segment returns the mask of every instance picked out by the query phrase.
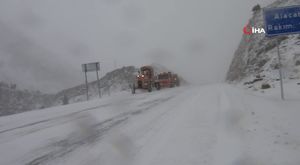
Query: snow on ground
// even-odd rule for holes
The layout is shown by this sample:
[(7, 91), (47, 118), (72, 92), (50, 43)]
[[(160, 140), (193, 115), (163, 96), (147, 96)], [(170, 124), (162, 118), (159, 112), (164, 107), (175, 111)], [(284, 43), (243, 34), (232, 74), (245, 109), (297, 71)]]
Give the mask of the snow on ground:
[(0, 164), (7, 165), (96, 165), (146, 165), (150, 164), (173, 165), (192, 164), (199, 165), (203, 164), (214, 165), (262, 165), (266, 164), (279, 165), (300, 165), (299, 155), (300, 151), (300, 130), (299, 126), (300, 87), (287, 84), (287, 101), (280, 101), (277, 87), (263, 93), (257, 92), (255, 93), (224, 84), (202, 86), (189, 86), (162, 90), (149, 93), (140, 92), (136, 96), (126, 92), (117, 94), (98, 100), (46, 109), (39, 111), (33, 111), (4, 117), (0, 117)]

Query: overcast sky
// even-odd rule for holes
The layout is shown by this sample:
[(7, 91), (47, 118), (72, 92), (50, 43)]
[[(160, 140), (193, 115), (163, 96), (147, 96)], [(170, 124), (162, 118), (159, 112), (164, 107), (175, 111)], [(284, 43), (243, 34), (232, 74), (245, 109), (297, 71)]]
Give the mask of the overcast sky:
[[(56, 92), (62, 89), (74, 86), (84, 82), (84, 77), (81, 71), (81, 64), (87, 62), (100, 61), (102, 69), (101, 76), (115, 68), (114, 63), (117, 67), (133, 65), (138, 66), (154, 63), (160, 63), (177, 72), (190, 82), (197, 83), (223, 82), (234, 52), (238, 45), (242, 35), (242, 28), (252, 15), (251, 8), (258, 3), (264, 6), (273, 0), (145, 0), (20, 0), (0, 0), (0, 81), (13, 82), (22, 88), (37, 89), (46, 92)], [(90, 78), (94, 79), (95, 75), (91, 73)]]

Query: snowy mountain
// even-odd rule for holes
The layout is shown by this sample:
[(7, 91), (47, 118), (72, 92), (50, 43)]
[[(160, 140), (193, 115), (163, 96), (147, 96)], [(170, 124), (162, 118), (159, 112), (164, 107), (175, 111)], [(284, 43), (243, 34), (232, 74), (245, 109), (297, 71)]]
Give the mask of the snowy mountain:
[(16, 84), (9, 84), (2, 82), (0, 82), (0, 116), (23, 112), (26, 111), (34, 109), (40, 109), (44, 108), (49, 107), (52, 105), (52, 101), (54, 98), (52, 95), (44, 94), (38, 91), (36, 91), (22, 90), (17, 88)]
[[(235, 53), (226, 78), (230, 82), (243, 83), (250, 88), (261, 88), (263, 84), (270, 84), (265, 87), (270, 87), (275, 85), (279, 78), (278, 71), (278, 67), (277, 48), (276, 46), (278, 41), (279, 43), (280, 52), (282, 59), (282, 65), (285, 81), (293, 79), (300, 79), (300, 35), (285, 35), (277, 37), (269, 38), (266, 37), (262, 34), (254, 34), (249, 36), (244, 34), (238, 48)], [(249, 26), (260, 27), (264, 27), (263, 16), (263, 8), (257, 7), (253, 9), (253, 17), (249, 21)], [(300, 5), (300, 0), (279, 0), (266, 7), (280, 7), (294, 5)]]

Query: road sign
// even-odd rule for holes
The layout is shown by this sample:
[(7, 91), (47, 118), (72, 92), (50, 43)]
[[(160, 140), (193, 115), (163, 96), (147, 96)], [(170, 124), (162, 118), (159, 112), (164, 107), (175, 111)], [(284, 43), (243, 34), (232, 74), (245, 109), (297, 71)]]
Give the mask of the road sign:
[(88, 100), (89, 100), (88, 87), (87, 72), (89, 72), (96, 71), (97, 81), (98, 91), (100, 99), (101, 97), (101, 93), (100, 84), (99, 75), (98, 71), (100, 71), (100, 63), (98, 62), (94, 62), (92, 63), (82, 64), (82, 70), (85, 74), (86, 91), (87, 99)]
[(272, 8), (265, 8), (264, 11), (265, 31), (267, 36), (272, 36), (282, 34), (287, 34), (300, 33), (300, 6), (288, 6), (290, 7)]
[[(277, 8), (265, 8), (264, 11), (264, 17), (266, 36), (268, 37), (282, 35), (286, 35), (291, 34), (300, 33), (300, 7), (299, 5), (297, 6), (292, 6)], [(280, 82), (281, 92), (281, 99), (284, 100), (283, 80), (282, 73), (282, 69), (280, 53), (279, 46), (279, 42), (277, 39), (277, 50), (279, 69)]]
[(84, 72), (99, 71), (100, 70), (100, 66), (99, 62), (96, 62), (92, 63), (82, 64), (82, 71)]

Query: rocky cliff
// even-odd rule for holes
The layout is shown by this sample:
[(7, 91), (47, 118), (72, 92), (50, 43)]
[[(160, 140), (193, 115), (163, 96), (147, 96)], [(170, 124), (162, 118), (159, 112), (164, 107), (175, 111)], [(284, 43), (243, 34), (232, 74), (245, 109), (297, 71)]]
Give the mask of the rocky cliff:
[[(282, 67), (285, 79), (300, 79), (300, 35), (297, 34), (293, 35), (284, 35), (271, 38), (265, 37), (265, 34), (253, 34), (251, 35), (244, 35), (235, 53), (226, 78), (227, 82), (234, 82), (247, 84), (260, 83), (267, 83), (271, 84), (279, 80), (278, 70), (277, 43), (279, 43), (280, 52), (282, 59)], [(263, 9), (257, 6), (253, 8), (253, 15), (249, 22), (249, 26), (260, 27), (264, 27), (263, 14)], [(295, 5), (300, 5), (300, 0), (279, 0), (265, 7), (269, 8), (272, 7), (279, 7)]]

